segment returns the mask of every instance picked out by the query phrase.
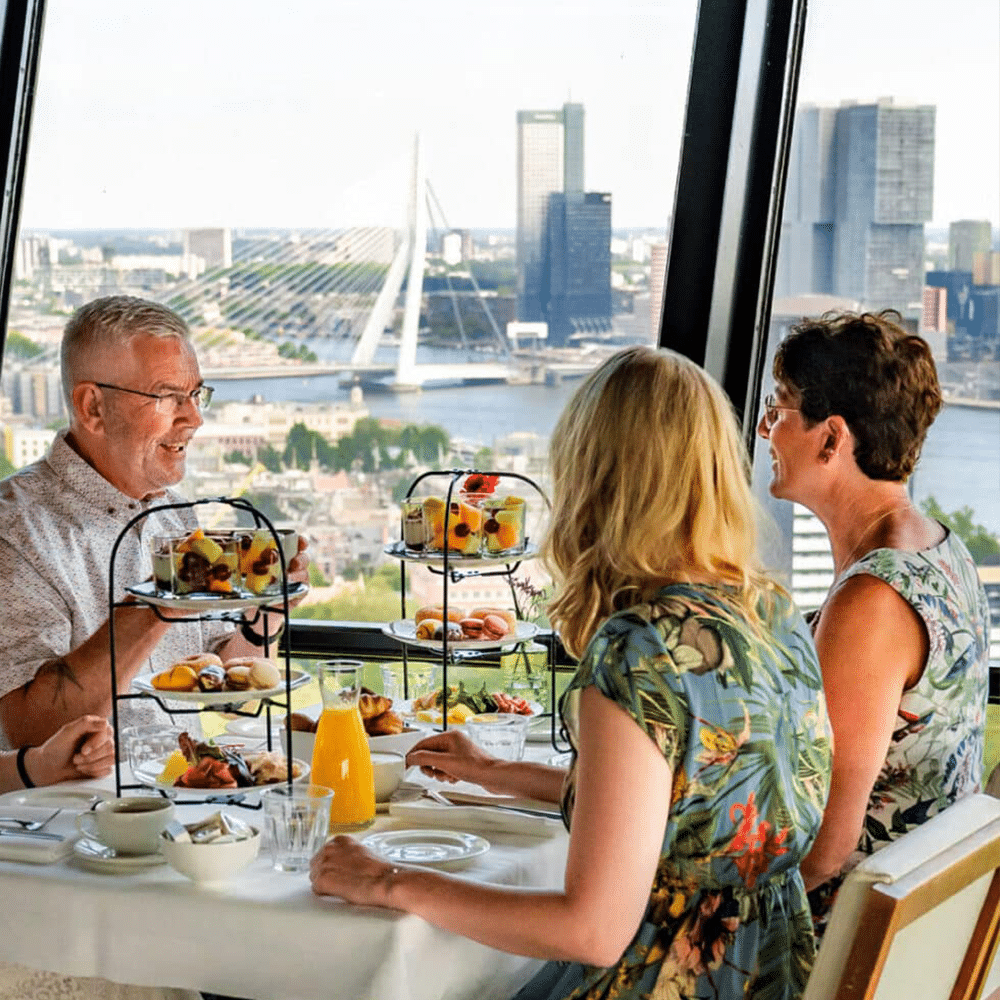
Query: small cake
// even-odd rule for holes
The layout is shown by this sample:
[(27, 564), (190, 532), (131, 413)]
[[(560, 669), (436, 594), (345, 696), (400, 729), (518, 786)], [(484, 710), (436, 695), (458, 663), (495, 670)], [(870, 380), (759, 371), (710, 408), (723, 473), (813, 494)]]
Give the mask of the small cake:
[(226, 672), (221, 665), (209, 664), (198, 671), (197, 679), (199, 688), (203, 691), (210, 692), (222, 690), (226, 681)]
[(196, 671), (186, 664), (177, 664), (152, 676), (151, 683), (156, 690), (187, 692), (196, 690), (198, 683)]

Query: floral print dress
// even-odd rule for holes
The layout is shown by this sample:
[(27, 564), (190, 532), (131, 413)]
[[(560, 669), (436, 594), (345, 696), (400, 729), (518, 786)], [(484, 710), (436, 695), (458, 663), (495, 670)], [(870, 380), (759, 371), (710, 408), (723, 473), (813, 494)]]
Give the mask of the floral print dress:
[[(671, 584), (653, 601), (610, 616), (592, 639), (560, 705), (570, 744), (577, 746), (578, 692), (591, 684), (624, 708), (657, 746), (672, 769), (671, 807), (649, 905), (635, 937), (615, 967), (601, 968), (562, 962), (548, 963), (518, 995), (518, 1000), (586, 998), (673, 1000), (749, 997), (755, 1000), (791, 1000), (802, 993), (813, 962), (814, 944), (808, 905), (798, 866), (818, 831), (829, 788), (831, 761), (830, 735), (815, 648), (807, 626), (786, 596), (774, 594), (770, 610), (761, 609), (766, 631), (758, 636), (735, 609), (724, 588)], [(571, 824), (575, 773), (572, 765), (565, 785), (563, 812)], [(664, 792), (651, 787), (643, 792), (652, 797)]]
[[(921, 679), (901, 699), (886, 760), (873, 788), (858, 848), (845, 865), (844, 874), (871, 855), (964, 796), (981, 790), (988, 690), (989, 630), (988, 600), (971, 556), (958, 536), (950, 532), (941, 544), (918, 552), (882, 548), (871, 551), (843, 572), (834, 587), (855, 574), (871, 575), (889, 584), (913, 607), (925, 625), (929, 640), (928, 658)], [(822, 935), (843, 874), (809, 893), (817, 935)]]

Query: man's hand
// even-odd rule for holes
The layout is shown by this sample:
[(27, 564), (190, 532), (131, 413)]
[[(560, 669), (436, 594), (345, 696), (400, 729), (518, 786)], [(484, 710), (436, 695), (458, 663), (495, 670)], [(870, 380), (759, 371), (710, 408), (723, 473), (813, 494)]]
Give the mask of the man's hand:
[(48, 785), (68, 780), (104, 777), (112, 770), (115, 760), (115, 746), (111, 728), (106, 719), (91, 715), (86, 715), (63, 726), (41, 746), (30, 749), (25, 756), (25, 768), (36, 785)]

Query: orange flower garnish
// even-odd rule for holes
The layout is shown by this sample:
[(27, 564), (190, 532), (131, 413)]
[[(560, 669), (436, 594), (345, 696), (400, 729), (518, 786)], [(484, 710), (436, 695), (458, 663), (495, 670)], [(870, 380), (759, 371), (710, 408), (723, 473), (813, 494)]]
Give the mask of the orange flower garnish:
[(461, 492), (467, 494), (482, 494), (493, 493), (495, 490), (500, 478), (498, 475), (487, 475), (480, 473), (472, 473), (465, 481), (461, 488)]

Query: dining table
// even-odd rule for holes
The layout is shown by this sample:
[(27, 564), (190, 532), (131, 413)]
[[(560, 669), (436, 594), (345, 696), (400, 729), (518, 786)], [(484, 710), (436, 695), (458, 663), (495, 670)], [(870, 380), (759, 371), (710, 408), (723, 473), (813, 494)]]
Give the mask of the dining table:
[[(4, 933), (0, 934), (0, 960), (71, 976), (94, 977), (143, 986), (174, 987), (258, 1000), (500, 1000), (511, 997), (539, 969), (541, 962), (496, 950), (431, 925), (418, 916), (385, 909), (357, 906), (312, 893), (308, 873), (275, 871), (266, 845), (249, 867), (219, 883), (194, 883), (165, 863), (123, 870), (86, 867), (75, 850), (47, 864), (3, 854), (4, 837), (0, 837), (0, 892), (5, 903)], [(562, 887), (569, 839), (560, 822), (474, 805), (455, 807), (429, 799), (413, 802), (421, 784), (446, 788), (410, 767), (403, 786), (410, 790), (409, 804), (379, 814), (370, 829), (356, 836), (410, 828), (456, 829), (486, 838), (490, 848), (447, 875), (474, 883), (541, 890)], [(218, 805), (201, 801), (176, 805), (177, 818), (186, 824), (219, 809)], [(114, 776), (97, 781), (57, 787), (115, 796)], [(59, 829), (72, 831), (72, 812), (88, 808), (81, 795), (79, 805), (63, 808)], [(30, 800), (22, 792), (0, 796), (8, 811)], [(228, 807), (253, 824), (253, 808)]]

